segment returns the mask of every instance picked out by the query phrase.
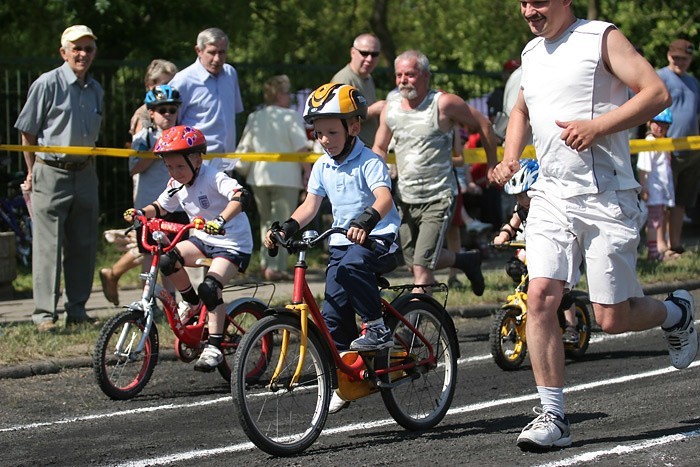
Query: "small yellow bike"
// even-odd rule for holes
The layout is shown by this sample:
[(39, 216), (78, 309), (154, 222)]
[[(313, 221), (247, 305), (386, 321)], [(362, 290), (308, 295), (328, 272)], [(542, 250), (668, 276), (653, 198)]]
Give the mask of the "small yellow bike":
[[(527, 313), (527, 290), (529, 282), (529, 277), (525, 261), (520, 260), (517, 256), (510, 260), (506, 268), (507, 273), (517, 284), (513, 294), (508, 295), (506, 302), (494, 315), (489, 338), (492, 356), (497, 365), (505, 371), (515, 371), (521, 366), (527, 355), (526, 327)], [(576, 320), (575, 332), (578, 336), (577, 340), (564, 341), (564, 345), (566, 357), (575, 360), (581, 359), (584, 355), (588, 348), (591, 335), (591, 317), (588, 305), (588, 296), (586, 292), (576, 290), (572, 290), (564, 294), (557, 313), (563, 336), (567, 330), (565, 311), (573, 308)], [(499, 248), (524, 249), (526, 243), (513, 241), (493, 246)]]

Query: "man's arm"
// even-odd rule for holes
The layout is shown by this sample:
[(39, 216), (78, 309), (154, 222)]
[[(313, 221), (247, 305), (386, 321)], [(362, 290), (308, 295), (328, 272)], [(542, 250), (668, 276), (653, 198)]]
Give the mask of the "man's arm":
[(502, 186), (519, 170), (519, 159), (526, 145), (530, 134), (529, 113), (521, 89), (518, 94), (516, 101), (511, 110), (510, 116), (507, 128), (503, 161), (497, 165), (493, 171), (489, 176), (490, 181)]
[(584, 120), (564, 122), (556, 121), (563, 130), (561, 137), (569, 147), (578, 151), (588, 149), (596, 138), (625, 130), (643, 124), (671, 104), (671, 97), (665, 85), (653, 68), (634, 48), (624, 35), (617, 28), (611, 28), (605, 33), (602, 49), (603, 59), (607, 69), (634, 92), (635, 96), (618, 108), (591, 120)]
[[(32, 180), (33, 166), (35, 162), (35, 153), (32, 151), (24, 151), (24, 157), (27, 170), (27, 175), (25, 181), (27, 188), (31, 190), (32, 184)], [(21, 142), (23, 146), (33, 146), (37, 145), (37, 136), (25, 132), (21, 132)]]
[(375, 136), (375, 140), (372, 149), (373, 152), (381, 157), (386, 162), (387, 158), (388, 148), (392, 137), (392, 133), (386, 123), (387, 106), (385, 105), (381, 112), (379, 120), (379, 126)]

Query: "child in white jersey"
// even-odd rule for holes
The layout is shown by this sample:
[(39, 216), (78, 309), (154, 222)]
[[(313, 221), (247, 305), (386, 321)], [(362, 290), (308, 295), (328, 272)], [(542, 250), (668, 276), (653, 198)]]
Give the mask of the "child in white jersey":
[[(253, 246), (252, 234), (247, 216), (243, 212), (249, 205), (250, 195), (237, 181), (211, 167), (202, 164), (202, 156), (206, 151), (206, 140), (201, 131), (190, 126), (177, 126), (163, 132), (154, 148), (154, 153), (163, 159), (171, 177), (165, 189), (155, 202), (139, 209), (147, 218), (163, 216), (181, 206), (190, 218), (201, 217), (208, 220), (203, 231), (196, 230), (188, 240), (182, 241), (161, 259), (161, 272), (169, 277), (184, 299), (177, 308), (181, 321), (187, 322), (198, 313), (202, 303), (208, 308), (208, 342), (194, 368), (199, 371), (212, 371), (225, 360), (221, 348), (225, 318), (225, 309), (222, 297), (222, 288), (239, 272), (244, 272), (249, 263)], [(204, 280), (195, 291), (183, 266), (197, 267), (196, 260), (204, 257), (214, 259)], [(132, 208), (125, 212), (125, 219), (131, 222), (137, 210)]]
[[(648, 213), (646, 225), (646, 239), (649, 260), (658, 260), (669, 259), (679, 256), (670, 247), (667, 237), (668, 210), (675, 205), (673, 177), (671, 166), (671, 155), (669, 151), (645, 151), (639, 153), (637, 164), (639, 179), (642, 188), (641, 199), (646, 202)], [(652, 141), (658, 138), (665, 138), (669, 127), (672, 122), (672, 115), (669, 107), (648, 122), (649, 132), (645, 140)]]

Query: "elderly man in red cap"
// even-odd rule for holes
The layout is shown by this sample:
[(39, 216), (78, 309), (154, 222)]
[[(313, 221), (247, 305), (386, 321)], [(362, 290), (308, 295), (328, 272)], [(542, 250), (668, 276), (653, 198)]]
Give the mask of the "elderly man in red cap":
[[(695, 51), (693, 44), (686, 39), (675, 39), (669, 46), (667, 57), (669, 65), (657, 71), (659, 75), (666, 85), (674, 102), (670, 107), (673, 117), (673, 121), (667, 133), (669, 138), (678, 138), (699, 135), (700, 95), (700, 86), (698, 80), (687, 73)], [(681, 243), (681, 236), (686, 210), (695, 207), (700, 189), (700, 151), (673, 151), (672, 166), (675, 189), (675, 205), (670, 212), (669, 231), (670, 251), (677, 253), (684, 253), (684, 248)]]
[[(66, 326), (95, 322), (86, 314), (85, 305), (91, 293), (95, 265), (98, 234), (98, 181), (93, 158), (46, 151), (39, 152), (25, 151), (24, 156), (27, 168), (26, 184), (30, 187), (33, 212), (33, 257), (32, 264), (35, 310), (32, 317), (40, 332), (52, 331), (58, 318), (57, 307), (61, 292), (61, 272), (64, 271)], [(57, 146), (95, 146), (101, 124), (104, 92), (100, 84), (87, 73), (96, 55), (96, 37), (88, 26), (74, 25), (63, 31), (59, 52), (64, 61), (61, 66), (43, 74), (31, 85), (26, 102), (14, 126), (21, 132), (22, 145)]]

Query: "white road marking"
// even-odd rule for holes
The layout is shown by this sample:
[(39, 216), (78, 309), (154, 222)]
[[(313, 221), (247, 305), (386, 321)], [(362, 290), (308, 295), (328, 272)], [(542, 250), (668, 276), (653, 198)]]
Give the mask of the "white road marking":
[(673, 443), (690, 439), (700, 436), (700, 429), (651, 439), (637, 443), (633, 443), (625, 445), (619, 445), (611, 449), (605, 450), (594, 451), (577, 455), (554, 462), (541, 464), (535, 467), (557, 467), (575, 465), (582, 462), (590, 462), (595, 461), (602, 457), (613, 455), (628, 454), (657, 446)]

